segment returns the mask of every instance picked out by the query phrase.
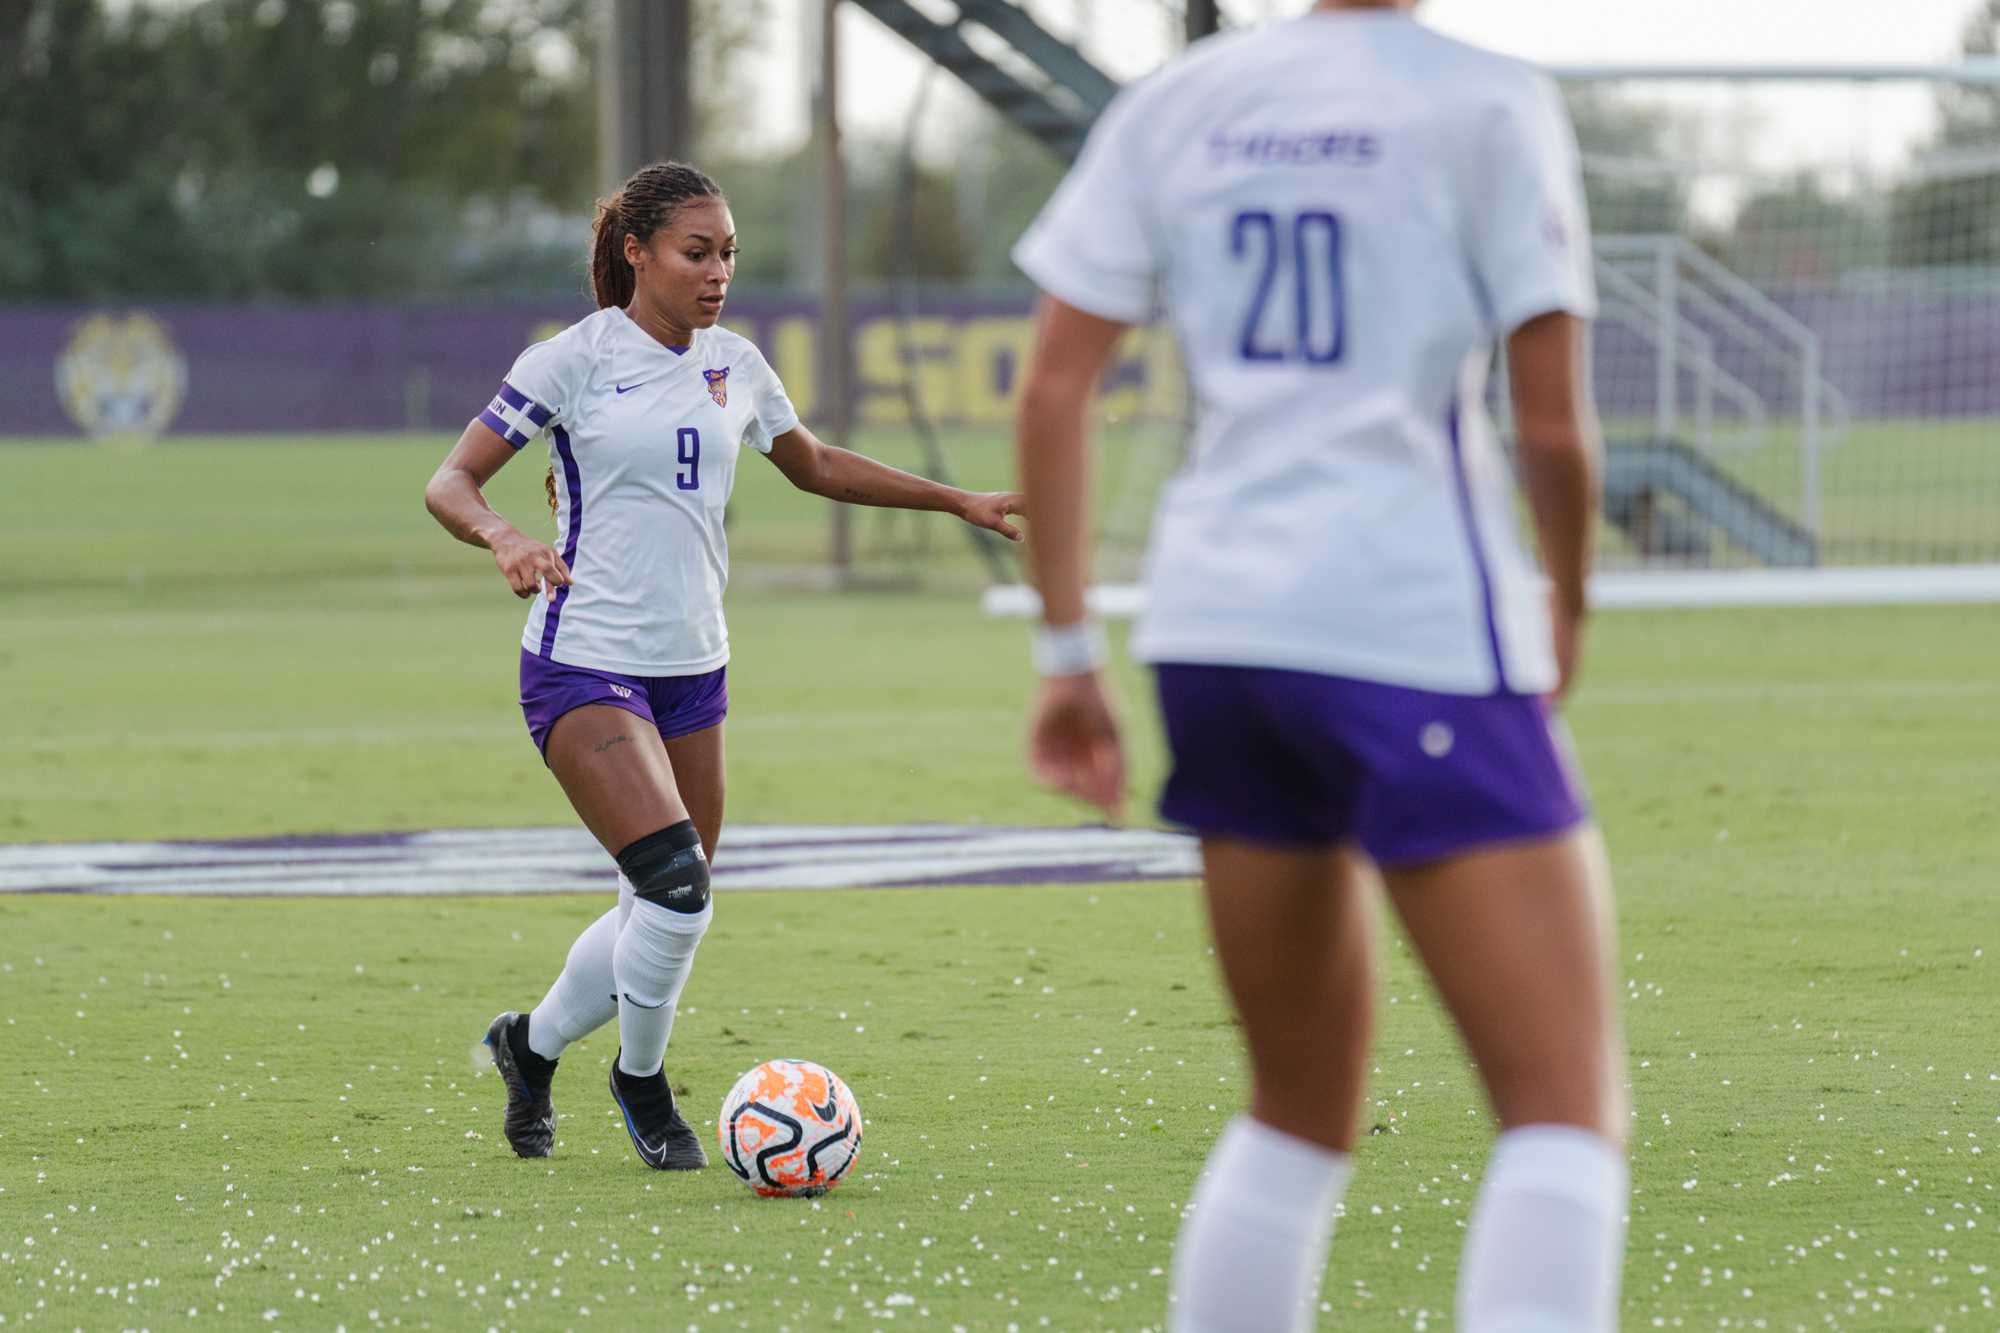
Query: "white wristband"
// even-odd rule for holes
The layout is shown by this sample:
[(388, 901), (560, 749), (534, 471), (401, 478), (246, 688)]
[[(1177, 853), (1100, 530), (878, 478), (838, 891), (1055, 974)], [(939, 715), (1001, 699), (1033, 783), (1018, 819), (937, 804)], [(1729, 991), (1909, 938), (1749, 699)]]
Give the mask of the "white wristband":
[(1042, 626), (1037, 629), (1033, 643), (1032, 658), (1036, 671), (1044, 677), (1085, 675), (1102, 668), (1108, 659), (1108, 642), (1101, 625), (1087, 619), (1067, 626), (1058, 627)]

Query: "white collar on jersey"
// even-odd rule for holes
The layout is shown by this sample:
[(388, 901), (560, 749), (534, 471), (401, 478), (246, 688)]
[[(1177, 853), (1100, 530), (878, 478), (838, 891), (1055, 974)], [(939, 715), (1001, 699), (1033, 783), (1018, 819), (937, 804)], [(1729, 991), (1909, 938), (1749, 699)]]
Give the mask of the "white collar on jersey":
[(621, 307), (616, 309), (616, 336), (611, 348), (612, 354), (611, 368), (619, 380), (656, 380), (686, 372), (689, 367), (703, 365), (707, 330), (694, 329), (688, 346), (680, 352), (668, 347), (643, 329)]

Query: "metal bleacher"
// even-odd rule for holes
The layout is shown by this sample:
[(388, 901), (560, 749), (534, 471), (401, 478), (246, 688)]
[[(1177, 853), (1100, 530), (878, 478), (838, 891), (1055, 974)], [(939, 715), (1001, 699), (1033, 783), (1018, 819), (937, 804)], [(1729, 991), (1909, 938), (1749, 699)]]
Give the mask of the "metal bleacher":
[(857, 5), (906, 40), (1021, 129), (1067, 160), (1075, 157), (1091, 124), (1117, 91), (1119, 84), (1069, 43), (1049, 32), (1026, 10), (1008, 0), (957, 0), (953, 18), (933, 17), (932, 8), (903, 0), (854, 0)]
[[(1822, 448), (1838, 440), (1846, 403), (1822, 375), (1817, 342), (1805, 327), (1721, 265), (1672, 238), (1613, 236), (1598, 240), (1599, 273), (1606, 297), (1605, 319), (1643, 342), (1657, 381), (1650, 433), (1613, 439), (1606, 450), (1605, 514), (1645, 557), (1705, 565), (1724, 543), (1757, 564), (1806, 568), (1818, 563), (1818, 466)], [(854, 0), (857, 5), (907, 41), (1025, 132), (1066, 160), (1075, 158), (1093, 121), (1119, 89), (1117, 80), (1011, 0)], [(1778, 504), (1719, 463), (1713, 428), (1718, 411), (1760, 432), (1769, 418), (1798, 419), (1805, 490), (1796, 503)], [(1213, 30), (1221, 17), (1207, 4), (1204, 30)]]

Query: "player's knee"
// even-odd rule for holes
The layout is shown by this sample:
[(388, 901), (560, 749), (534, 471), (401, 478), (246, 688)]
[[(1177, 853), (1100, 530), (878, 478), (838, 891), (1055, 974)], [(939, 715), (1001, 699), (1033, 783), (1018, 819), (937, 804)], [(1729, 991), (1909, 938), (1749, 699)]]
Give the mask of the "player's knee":
[(689, 916), (701, 914), (708, 908), (710, 899), (710, 874), (693, 821), (685, 820), (639, 839), (618, 852), (616, 858), (622, 871), (633, 887), (635, 898)]

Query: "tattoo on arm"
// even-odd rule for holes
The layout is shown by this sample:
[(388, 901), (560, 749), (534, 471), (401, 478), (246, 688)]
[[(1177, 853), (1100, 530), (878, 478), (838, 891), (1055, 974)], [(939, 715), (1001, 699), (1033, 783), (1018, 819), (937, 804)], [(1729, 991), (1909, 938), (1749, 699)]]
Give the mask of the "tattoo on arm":
[(594, 747), (594, 752), (603, 754), (619, 744), (631, 743), (631, 736), (620, 734), (611, 737), (601, 742)]

